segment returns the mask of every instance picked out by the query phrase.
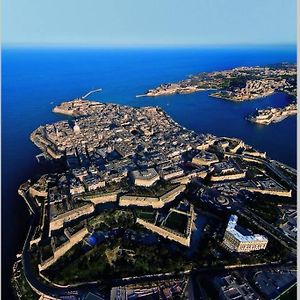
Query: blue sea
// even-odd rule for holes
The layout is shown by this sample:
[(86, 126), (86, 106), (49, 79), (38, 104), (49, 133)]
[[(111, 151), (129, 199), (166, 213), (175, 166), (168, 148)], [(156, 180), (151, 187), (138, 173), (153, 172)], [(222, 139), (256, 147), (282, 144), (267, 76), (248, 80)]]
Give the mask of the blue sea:
[(197, 132), (211, 133), (220, 136), (240, 137), (247, 143), (262, 151), (267, 151), (268, 155), (291, 166), (296, 167), (296, 117), (290, 117), (279, 123), (264, 127), (251, 124), (244, 119), (246, 115), (254, 112), (256, 108), (262, 108), (270, 106), (283, 106), (291, 101), (290, 97), (284, 94), (276, 94), (260, 100), (238, 103), (208, 97), (208, 92), (152, 98), (136, 98), (135, 95), (144, 93), (148, 89), (163, 83), (180, 80), (196, 72), (222, 70), (240, 66), (252, 66), (283, 62), (296, 62), (296, 47), (280, 47), (188, 48), (164, 49), (62, 49), (48, 48), (23, 49), (3, 48), (2, 53), (2, 202), (2, 290), (4, 299), (12, 299), (9, 278), (16, 253), (20, 252), (26, 234), (29, 217), (25, 203), (17, 194), (18, 186), (33, 175), (42, 172), (34, 156), (40, 152), (29, 140), (30, 133), (40, 125), (56, 121), (64, 118), (50, 112), (54, 105), (83, 95), (93, 88), (102, 88), (103, 92), (92, 95), (88, 98), (100, 101), (140, 106), (158, 105), (182, 125)]

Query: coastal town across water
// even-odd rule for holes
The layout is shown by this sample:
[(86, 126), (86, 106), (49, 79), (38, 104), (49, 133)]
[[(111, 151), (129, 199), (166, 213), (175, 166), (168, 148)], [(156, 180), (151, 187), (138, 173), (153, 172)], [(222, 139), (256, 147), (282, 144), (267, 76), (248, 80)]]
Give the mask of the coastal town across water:
[[(239, 67), (234, 69), (207, 73), (205, 72), (194, 75), (190, 75), (187, 79), (174, 83), (161, 84), (158, 88), (150, 89), (143, 95), (138, 95), (137, 97), (145, 96), (149, 97), (166, 96), (174, 94), (188, 94), (201, 91), (208, 90), (212, 91), (210, 95), (212, 97), (228, 100), (236, 102), (240, 102), (259, 99), (270, 95), (276, 92), (281, 92), (289, 94), (296, 100), (297, 88), (296, 82), (297, 70), (295, 64), (287, 64), (283, 63), (274, 65), (262, 67), (258, 66), (254, 67)], [(288, 116), (293, 115), (297, 113), (296, 103), (294, 102), (285, 107), (279, 108), (269, 108), (265, 110), (258, 110), (255, 115), (250, 114), (247, 119), (254, 123), (267, 125), (284, 120)]]

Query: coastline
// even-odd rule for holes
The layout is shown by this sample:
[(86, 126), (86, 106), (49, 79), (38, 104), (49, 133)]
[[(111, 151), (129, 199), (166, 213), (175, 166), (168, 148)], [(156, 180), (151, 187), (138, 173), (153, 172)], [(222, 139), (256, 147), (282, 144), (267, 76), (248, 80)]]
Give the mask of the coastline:
[[(43, 292), (38, 288), (41, 288), (41, 284), (37, 285), (33, 283), (38, 279), (35, 278), (30, 280), (28, 277), (31, 271), (29, 271), (30, 265), (29, 267), (30, 262), (25, 260), (26, 258), (29, 259), (27, 251), (29, 250), (30, 241), (28, 240), (30, 232), (32, 232), (32, 237), (34, 231), (32, 226), (30, 226), (27, 237), (25, 241), (24, 246), (22, 252), (22, 257), (24, 272), (24, 274), (29, 285), (37, 292), (41, 295), (45, 295), (45, 290), (49, 289), (45, 286), (43, 288)], [(36, 210), (38, 206), (35, 202), (32, 206), (26, 199), (26, 194), (29, 194), (30, 181), (28, 181), (21, 185), (19, 189), (19, 193), (24, 199), (28, 205), (33, 217), (36, 215)], [(166, 118), (174, 128), (180, 128), (184, 132), (194, 133), (191, 131), (186, 129), (181, 125), (176, 122), (163, 110), (159, 108), (159, 110)], [(257, 161), (266, 164), (268, 167), (272, 162), (268, 159), (256, 158), (250, 156), (251, 160)], [(206, 136), (212, 138), (213, 140), (218, 139), (222, 139), (222, 137), (215, 137), (207, 133)], [(154, 108), (148, 107), (148, 110), (153, 110)], [(225, 153), (230, 156), (235, 156), (229, 153)], [(248, 157), (245, 157), (246, 162), (247, 161)], [(36, 140), (32, 142), (36, 144)], [(72, 109), (69, 110), (73, 113)], [(103, 105), (101, 102), (99, 105)], [(67, 103), (62, 103), (67, 105)], [(244, 144), (242, 140), (242, 144)], [(231, 138), (226, 138), (229, 139)], [(54, 292), (53, 288), (52, 289)]]
[(209, 88), (200, 88), (202, 89), (192, 90), (194, 91), (182, 92), (183, 91), (179, 92), (177, 91), (165, 93), (166, 94), (150, 94), (152, 95), (144, 94), (134, 96), (137, 98), (146, 97), (153, 97), (153, 98), (162, 96), (166, 96), (179, 95), (183, 95), (196, 93), (201, 92), (208, 91), (212, 90), (211, 91), (217, 90), (219, 89)]
[(209, 96), (214, 98), (227, 100), (237, 103), (242, 103), (246, 101), (252, 101), (268, 97), (276, 93), (276, 91), (273, 92), (269, 94), (263, 95), (258, 96), (254, 98), (251, 98), (240, 100), (228, 97), (226, 97), (216, 94), (210, 94)]
[[(59, 67), (47, 68), (47, 60), (50, 54), (43, 50), (34, 52), (32, 58), (30, 51), (24, 53), (25, 61), (33, 63), (37, 60), (43, 62), (45, 76), (41, 77), (38, 76), (38, 70), (35, 71), (25, 64), (18, 63), (15, 67), (21, 74), (30, 71), (37, 79), (35, 91), (34, 93), (24, 87), (30, 86), (31, 82), (27, 80), (23, 81), (12, 79), (9, 69), (9, 63), (13, 58), (6, 59), (8, 55), (12, 57), (15, 53), (10, 53), (7, 48), (3, 61), (5, 65), (3, 77), (6, 78), (4, 85), (7, 91), (3, 96), (6, 104), (3, 107), (6, 117), (3, 125), (5, 142), (3, 152), (7, 159), (3, 164), (4, 171), (7, 169), (7, 176), (3, 180), (4, 184), (3, 198), (4, 214), (6, 218), (4, 229), (7, 237), (9, 233), (8, 244), (4, 250), (4, 268), (7, 268), (6, 264), (10, 265), (11, 256), (15, 256), (15, 251), (18, 247), (19, 239), (23, 240), (22, 235), (16, 224), (25, 213), (14, 209), (20, 205), (20, 198), (15, 195), (14, 182), (19, 182), (22, 176), (11, 176), (8, 167), (13, 170), (15, 174), (19, 173), (20, 169), (25, 170), (29, 168), (28, 164), (33, 151), (33, 147), (27, 143), (27, 134), (37, 123), (48, 122), (52, 122), (58, 118), (52, 116), (52, 114), (42, 107), (49, 107), (49, 99), (68, 97), (73, 94), (74, 82), (79, 94), (87, 89), (91, 84), (97, 87), (99, 71), (105, 73), (101, 65), (90, 64), (90, 73), (91, 75), (88, 85), (81, 80), (75, 79), (71, 82), (57, 71), (61, 69), (65, 70), (69, 67), (59, 64)], [(291, 145), (286, 151), (279, 152), (268, 148), (268, 153), (272, 150), (272, 156), (291, 165), (294, 165), (293, 155), (285, 156), (284, 152), (293, 153), (293, 148)], [(134, 95), (137, 90), (133, 88), (132, 80), (137, 79), (129, 76), (128, 78), (121, 80), (121, 85), (129, 86), (125, 98), (126, 103), (130, 103), (131, 94)], [(194, 123), (185, 122), (185, 126), (197, 131), (201, 130), (202, 128), (206, 129), (206, 122)], [(263, 56), (255, 58), (257, 63), (264, 61), (277, 61), (283, 54), (280, 52), (277, 56), (264, 58)], [(105, 88), (112, 90), (114, 80), (108, 73), (104, 79), (111, 83)], [(121, 99), (123, 96), (118, 89), (115, 93), (106, 95), (116, 99)], [(173, 117), (176, 116), (176, 120), (180, 119), (180, 114), (166, 107)], [(286, 125), (282, 131), (286, 132), (293, 128), (294, 121)], [(111, 67), (116, 73), (120, 65), (111, 61)], [(262, 143), (258, 140), (257, 147), (263, 149), (267, 148), (268, 144)], [(23, 150), (21, 153), (16, 154), (13, 149), (19, 149), (21, 146)], [(184, 111), (179, 105), (181, 111), (183, 111), (189, 116), (193, 116), (189, 110)], [(79, 59), (86, 52), (78, 51), (77, 55)], [(14, 120), (18, 119), (22, 126), (15, 126)], [(54, 80), (48, 80), (54, 76), (58, 76), (58, 81)], [(163, 101), (159, 101), (156, 105), (164, 106)], [(21, 86), (20, 92), (16, 90), (15, 86)], [(203, 110), (202, 106), (197, 106), (197, 110)], [(45, 86), (50, 86), (47, 90), (41, 89)], [(134, 58), (128, 58), (133, 61), (130, 63), (134, 65)], [(209, 116), (218, 120), (218, 116)], [(219, 131), (212, 126), (213, 131)], [(237, 130), (236, 135), (242, 135)], [(143, 77), (144, 82), (149, 79)], [(24, 99), (31, 99), (31, 101), (24, 101)], [(57, 82), (61, 83), (61, 89)], [(288, 142), (293, 139), (289, 137)], [(142, 103), (149, 104), (146, 101)], [(5, 287), (10, 284), (4, 284)], [(137, 83), (141, 84), (142, 80)], [(215, 68), (223, 68), (218, 66)], [(55, 71), (53, 75), (52, 69)], [(71, 68), (68, 72), (72, 72)], [(155, 76), (159, 76), (158, 72)], [(197, 104), (193, 102), (189, 104)], [(21, 109), (22, 113), (18, 113)], [(235, 134), (231, 132), (227, 134)], [(18, 242), (11, 242), (14, 240)]]
[(211, 72), (204, 72), (189, 76), (189, 78), (173, 83), (160, 84), (158, 87), (150, 89), (143, 95), (138, 95), (135, 97), (147, 96), (151, 97), (160, 96), (164, 96), (176, 94), (188, 94), (210, 89), (220, 90), (218, 92), (211, 94), (212, 97), (239, 102), (258, 99), (272, 95), (275, 91), (282, 91), (296, 97), (297, 93), (296, 83), (297, 69), (295, 64), (280, 63), (274, 68), (257, 66), (249, 67), (243, 66), (227, 70)]

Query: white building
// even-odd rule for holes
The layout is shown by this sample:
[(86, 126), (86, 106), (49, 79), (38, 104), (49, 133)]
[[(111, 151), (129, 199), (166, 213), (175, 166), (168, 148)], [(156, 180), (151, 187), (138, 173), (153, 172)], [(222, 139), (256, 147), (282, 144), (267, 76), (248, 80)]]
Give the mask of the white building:
[(223, 245), (231, 251), (240, 252), (247, 252), (265, 249), (269, 240), (265, 236), (257, 234), (251, 234), (246, 232), (242, 232), (242, 228), (237, 229), (237, 223), (238, 217), (235, 215), (231, 215), (224, 235)]
[(73, 130), (75, 134), (79, 134), (80, 132), (80, 128), (78, 124), (77, 123), (76, 121), (75, 124), (73, 128)]

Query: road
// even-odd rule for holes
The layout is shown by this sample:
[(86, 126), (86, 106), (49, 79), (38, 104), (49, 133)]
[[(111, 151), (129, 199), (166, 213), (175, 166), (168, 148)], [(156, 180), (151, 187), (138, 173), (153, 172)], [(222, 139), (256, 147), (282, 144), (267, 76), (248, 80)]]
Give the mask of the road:
[(274, 226), (258, 216), (246, 208), (243, 208), (243, 209), (236, 211), (250, 222), (254, 224), (258, 227), (265, 232), (270, 235), (279, 242), (290, 251), (293, 255), (297, 256), (297, 243), (292, 239), (284, 234), (284, 233)]
[[(280, 171), (276, 166), (276, 164), (272, 163), (274, 161), (246, 155), (235, 154), (227, 152), (225, 152), (225, 155), (229, 156), (238, 157), (242, 159), (244, 158), (248, 158), (252, 160), (265, 165), (266, 166), (273, 172), (278, 176), (295, 191), (297, 191), (297, 184), (295, 183), (289, 178), (281, 172)], [(278, 167), (278, 162), (276, 162), (277, 164)]]

